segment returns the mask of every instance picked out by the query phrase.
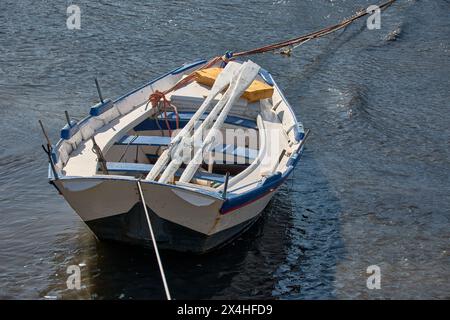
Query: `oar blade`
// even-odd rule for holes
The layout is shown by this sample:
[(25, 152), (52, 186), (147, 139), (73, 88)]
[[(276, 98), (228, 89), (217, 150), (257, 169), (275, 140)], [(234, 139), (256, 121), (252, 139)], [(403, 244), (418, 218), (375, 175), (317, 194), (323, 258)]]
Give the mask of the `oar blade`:
[(231, 62), (227, 64), (223, 71), (219, 73), (210, 91), (210, 96), (214, 94), (214, 97), (225, 89), (240, 70), (240, 64)]
[(228, 114), (232, 107), (254, 80), (260, 71), (260, 66), (249, 60), (242, 65), (239, 72), (235, 77), (232, 82), (233, 83), (228, 90), (229, 91), (223, 99), (228, 99), (220, 114), (208, 134), (200, 149), (196, 151), (193, 159), (187, 166), (180, 178), (180, 182), (189, 182), (193, 177), (201, 164), (201, 158), (205, 149), (211, 150), (214, 144), (213, 143), (214, 134), (217, 133), (220, 128), (223, 124)]
[(250, 60), (249, 60), (243, 64), (237, 79), (236, 86), (231, 94), (230, 99), (227, 104), (234, 104), (242, 95), (252, 83), (258, 74), (261, 68), (260, 66)]

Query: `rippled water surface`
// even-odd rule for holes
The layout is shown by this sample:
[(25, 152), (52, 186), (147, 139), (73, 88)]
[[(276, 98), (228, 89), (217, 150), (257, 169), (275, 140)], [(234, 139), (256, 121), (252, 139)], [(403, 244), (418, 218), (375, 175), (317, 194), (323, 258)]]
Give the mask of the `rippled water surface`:
[[(291, 58), (267, 54), (253, 59), (271, 71), (295, 109), (298, 116), (313, 133), (294, 176), (284, 185), (255, 226), (231, 245), (215, 253), (198, 257), (162, 252), (172, 296), (179, 299), (256, 298), (300, 299), (403, 298), (450, 298), (450, 66), (450, 2), (446, 0), (424, 1), (401, 0), (382, 15), (382, 29), (369, 31), (362, 21), (324, 39), (310, 42), (299, 48)], [(36, 120), (43, 118), (54, 140), (65, 121), (63, 111), (67, 109), (74, 118), (82, 118), (97, 99), (92, 77), (99, 76), (105, 96), (115, 97), (187, 61), (221, 54), (227, 50), (242, 50), (302, 34), (337, 22), (374, 1), (319, 0), (285, 1), (152, 1), (144, 4), (139, 1), (75, 1), (81, 8), (81, 31), (71, 31), (66, 28), (66, 8), (71, 2), (59, 1), (1, 0), (0, 10), (0, 298), (43, 298), (143, 299), (164, 297), (153, 251), (95, 242), (95, 238), (72, 210), (46, 181), (46, 158), (39, 145), (43, 142)], [(66, 290), (66, 267), (72, 264), (81, 264), (83, 289), (79, 291)], [(378, 264), (382, 273), (382, 289), (373, 291), (366, 288), (366, 267)], [(387, 41), (392, 31), (399, 33), (396, 41)]]

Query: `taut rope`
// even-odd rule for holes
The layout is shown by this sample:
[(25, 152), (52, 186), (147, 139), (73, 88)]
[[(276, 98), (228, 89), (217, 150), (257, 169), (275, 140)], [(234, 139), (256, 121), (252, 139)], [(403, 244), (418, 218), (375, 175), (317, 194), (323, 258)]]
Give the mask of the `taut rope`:
[[(251, 55), (269, 52), (273, 52), (277, 50), (284, 49), (284, 50), (278, 53), (289, 55), (291, 51), (300, 45), (305, 43), (311, 40), (320, 38), (342, 29), (346, 27), (357, 20), (361, 19), (369, 14), (366, 10), (361, 10), (351, 17), (335, 25), (324, 28), (318, 31), (280, 42), (254, 49), (235, 53), (229, 51), (223, 56), (218, 56), (209, 60), (207, 64), (196, 70), (207, 69), (219, 61), (226, 63), (231, 60), (238, 57)], [(165, 99), (165, 95), (175, 90), (184, 86), (194, 80), (195, 76), (195, 72), (188, 75), (171, 88), (163, 92), (156, 92), (151, 94), (148, 101), (154, 106), (162, 99)], [(396, 0), (390, 0), (378, 6), (382, 11), (393, 4)]]

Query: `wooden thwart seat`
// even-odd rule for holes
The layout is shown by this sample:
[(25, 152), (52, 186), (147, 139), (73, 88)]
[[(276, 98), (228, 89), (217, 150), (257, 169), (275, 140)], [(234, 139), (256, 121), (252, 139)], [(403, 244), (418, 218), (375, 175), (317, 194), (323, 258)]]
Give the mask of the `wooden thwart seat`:
[[(116, 145), (144, 146), (168, 146), (171, 140), (171, 137), (151, 136), (130, 136), (126, 135), (119, 140)], [(253, 160), (258, 156), (258, 151), (254, 149), (233, 146), (233, 145), (224, 144), (217, 146), (214, 150), (214, 152), (244, 158), (248, 160)]]
[(127, 135), (123, 137), (117, 142), (116, 141), (116, 145), (131, 145), (152, 146), (165, 146), (169, 145), (171, 139), (170, 137), (154, 136), (127, 136)]
[[(163, 116), (159, 116), (159, 120), (157, 121), (154, 119), (147, 119), (138, 125), (134, 127), (134, 130), (138, 132), (141, 131), (161, 130), (159, 129), (168, 130), (167, 124), (165, 120), (163, 120)], [(231, 115), (229, 115), (224, 122), (227, 124), (234, 125), (240, 127), (251, 129), (257, 129), (256, 121), (245, 118)], [(184, 127), (192, 117), (194, 113), (192, 112), (180, 112), (178, 115), (179, 119), (179, 123), (180, 127)], [(176, 114), (173, 112), (167, 112), (167, 121), (169, 122), (170, 128), (175, 128), (176, 124)], [(199, 120), (204, 121), (209, 113), (206, 113), (201, 116)]]
[[(109, 173), (113, 173), (138, 174), (147, 174), (152, 169), (153, 165), (151, 164), (133, 163), (111, 162), (107, 162), (107, 169)], [(225, 176), (212, 173), (198, 171), (194, 177), (195, 179), (199, 179), (214, 182), (220, 183), (224, 183)], [(176, 172), (175, 176), (180, 177), (183, 171), (182, 169), (181, 169)]]

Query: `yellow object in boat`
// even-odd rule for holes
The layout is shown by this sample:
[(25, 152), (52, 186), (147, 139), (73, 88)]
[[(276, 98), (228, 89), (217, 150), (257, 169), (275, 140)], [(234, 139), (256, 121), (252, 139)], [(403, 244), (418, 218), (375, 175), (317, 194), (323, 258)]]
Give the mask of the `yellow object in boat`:
[[(242, 96), (246, 100), (251, 103), (264, 99), (271, 98), (274, 91), (273, 87), (270, 86), (265, 83), (258, 80), (254, 80), (253, 82), (247, 89)], [(203, 85), (207, 86), (212, 87), (216, 79), (220, 73), (224, 69), (216, 67), (217, 68), (211, 68), (199, 70), (195, 72), (195, 77), (197, 82)]]
[(247, 88), (242, 97), (246, 99), (250, 102), (255, 102), (264, 99), (272, 98), (274, 91), (273, 87), (270, 86), (263, 82), (256, 80)]
[(211, 87), (212, 87), (216, 79), (223, 69), (218, 67), (216, 68), (212, 68), (199, 70), (195, 72), (195, 78), (198, 83)]

